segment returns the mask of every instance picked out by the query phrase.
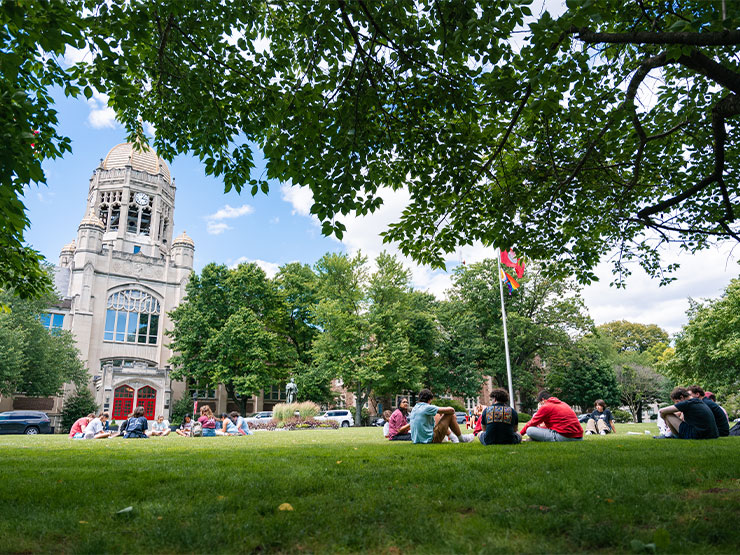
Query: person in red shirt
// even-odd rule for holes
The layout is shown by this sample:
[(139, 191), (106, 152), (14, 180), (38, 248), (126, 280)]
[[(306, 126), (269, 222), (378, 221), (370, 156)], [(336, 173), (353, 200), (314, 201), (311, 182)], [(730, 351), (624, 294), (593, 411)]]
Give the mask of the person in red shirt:
[(522, 436), (527, 435), (529, 439), (536, 441), (561, 442), (583, 440), (583, 429), (576, 415), (569, 405), (550, 395), (548, 391), (543, 390), (537, 395), (538, 409), (529, 422), (525, 424), (521, 431)]
[(70, 430), (69, 437), (71, 438), (80, 439), (84, 437), (84, 431), (88, 424), (95, 418), (95, 414), (91, 413), (84, 417), (77, 419), (72, 426)]

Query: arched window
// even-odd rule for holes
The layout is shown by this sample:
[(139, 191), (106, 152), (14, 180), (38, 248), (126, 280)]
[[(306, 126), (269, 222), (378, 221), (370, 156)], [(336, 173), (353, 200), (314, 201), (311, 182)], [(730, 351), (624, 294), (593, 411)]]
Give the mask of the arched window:
[(141, 406), (145, 408), (145, 417), (149, 420), (155, 420), (156, 394), (156, 390), (149, 386), (145, 386), (137, 390), (137, 406)]
[(127, 419), (129, 415), (133, 410), (134, 390), (133, 388), (126, 385), (121, 386), (116, 388), (114, 392), (113, 413), (113, 418), (118, 420)]
[(158, 335), (158, 325), (160, 310), (160, 305), (159, 301), (144, 291), (133, 289), (130, 289), (114, 293), (108, 297), (105, 327), (104, 340), (118, 342), (146, 344), (156, 344)]

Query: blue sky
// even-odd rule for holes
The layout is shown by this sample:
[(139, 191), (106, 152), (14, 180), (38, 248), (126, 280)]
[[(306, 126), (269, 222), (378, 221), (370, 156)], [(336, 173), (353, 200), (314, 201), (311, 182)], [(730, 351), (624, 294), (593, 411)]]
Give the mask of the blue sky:
[[(384, 249), (395, 252), (393, 245), (383, 245), (378, 233), (401, 212), (407, 199), (403, 192), (388, 193), (384, 208), (369, 217), (344, 219), (348, 230), (342, 241), (322, 236), (317, 221), (308, 214), (311, 198), (309, 191), (272, 182), (269, 195), (225, 194), (219, 180), (207, 176), (196, 157), (179, 155), (169, 165), (177, 187), (174, 221), (175, 236), (186, 230), (195, 242), (195, 270), (199, 271), (209, 262), (233, 265), (241, 261), (256, 261), (271, 275), (284, 263), (298, 261), (312, 265), (327, 251), (354, 253), (360, 250), (372, 259)], [(73, 153), (45, 164), (48, 186), (32, 186), (24, 197), (32, 225), (26, 234), (27, 242), (56, 264), (62, 246), (76, 238), (77, 226), (84, 215), (89, 181), (93, 171), (112, 147), (125, 140), (125, 133), (105, 104), (105, 97), (96, 95), (88, 101), (67, 99), (58, 95), (59, 131), (72, 139)], [(597, 324), (622, 319), (648, 324), (654, 322), (673, 334), (685, 323), (689, 297), (696, 299), (718, 296), (731, 279), (739, 275), (738, 260), (739, 250), (729, 243), (720, 249), (712, 249), (695, 256), (668, 252), (668, 260), (681, 262), (677, 283), (660, 288), (636, 267), (626, 290), (611, 288), (610, 264), (602, 263), (596, 271), (602, 280), (584, 289), (583, 294), (590, 312)], [(442, 297), (449, 286), (449, 273), (423, 268), (406, 259), (407, 266), (412, 270), (415, 287)], [(493, 255), (493, 251), (478, 244), (450, 254), (447, 261), (450, 270), (462, 260), (471, 263)]]

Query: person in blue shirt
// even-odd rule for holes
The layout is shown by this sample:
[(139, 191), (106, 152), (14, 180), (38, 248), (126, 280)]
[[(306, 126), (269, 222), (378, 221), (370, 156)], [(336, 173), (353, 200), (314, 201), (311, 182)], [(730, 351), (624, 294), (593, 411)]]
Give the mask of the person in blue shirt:
[[(472, 433), (463, 436), (456, 418), (454, 407), (438, 407), (428, 403), (435, 397), (429, 389), (422, 389), (419, 394), (418, 399), (409, 416), (411, 439), (413, 443), (421, 444), (442, 443), (451, 430), (450, 440), (455, 443), (472, 441), (474, 437)], [(435, 419), (436, 415), (440, 417)]]

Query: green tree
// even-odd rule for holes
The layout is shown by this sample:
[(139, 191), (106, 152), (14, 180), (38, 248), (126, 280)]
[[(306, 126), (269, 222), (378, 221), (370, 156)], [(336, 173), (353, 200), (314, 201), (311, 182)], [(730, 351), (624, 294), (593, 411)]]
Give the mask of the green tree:
[[(439, 315), (444, 340), (439, 353), (447, 372), (456, 374), (446, 379), (460, 382), (468, 395), (478, 394), (484, 376), (491, 376), (496, 386), (507, 387), (507, 376), (500, 299), (498, 267), (496, 261), (488, 259), (482, 262), (456, 268), (453, 278), (453, 287), (448, 293), (449, 301), (441, 304)], [(571, 343), (571, 336), (577, 337), (591, 329), (593, 325), (573, 280), (560, 280), (546, 276), (537, 264), (531, 263), (527, 268), (520, 287), (513, 294), (505, 296), (510, 354), (514, 388), (520, 391), (524, 402), (528, 408), (540, 383), (542, 361)]]
[(668, 333), (654, 323), (648, 325), (620, 320), (596, 326), (596, 332), (610, 338), (615, 348), (618, 353), (627, 352), (642, 353), (649, 352), (653, 357), (656, 350), (662, 352), (667, 346), (669, 339)]
[(222, 265), (208, 264), (199, 275), (193, 274), (186, 290), (186, 300), (169, 314), (175, 326), (167, 333), (172, 339), (170, 347), (176, 354), (169, 360), (173, 365), (173, 379), (187, 379), (190, 383), (213, 387), (223, 383), (230, 398), (240, 405), (245, 412), (248, 397), (285, 378), (291, 361), (291, 351), (283, 337), (285, 309), (275, 286), (258, 266), (253, 264), (242, 264), (231, 270)]
[(660, 366), (661, 371), (681, 384), (699, 383), (706, 389), (728, 395), (736, 393), (740, 387), (740, 279), (733, 279), (719, 298), (703, 302), (692, 302), (688, 313), (689, 321), (675, 337), (675, 351)]
[(76, 420), (92, 413), (97, 415), (98, 407), (92, 393), (88, 388), (83, 386), (76, 389), (75, 393), (70, 396), (65, 400), (61, 414), (62, 418), (61, 422), (62, 432), (67, 434)]
[(599, 351), (586, 343), (578, 342), (567, 348), (563, 349), (555, 356), (549, 359), (550, 363), (546, 379), (546, 384), (549, 390), (564, 402), (580, 407), (581, 411), (586, 411), (593, 407), (596, 399), (602, 399), (609, 405), (619, 404), (619, 388), (614, 371), (610, 363), (603, 357)]
[(51, 332), (41, 324), (39, 317), (54, 301), (53, 297), (47, 295), (39, 299), (24, 300), (7, 293), (0, 293), (0, 304), (8, 306), (10, 311), (6, 313), (0, 312), (0, 395), (11, 395), (15, 393), (23, 393), (30, 396), (52, 396), (60, 393), (64, 384), (73, 382), (80, 385), (86, 382), (87, 374), (72, 335), (68, 330), (55, 330)]
[(651, 402), (667, 401), (666, 389), (668, 391), (668, 380), (659, 374), (650, 366), (645, 366), (638, 364), (631, 364), (625, 362), (614, 365), (614, 369), (619, 387), (620, 399), (623, 405), (627, 405), (635, 422), (642, 422), (642, 413), (644, 405)]
[[(740, 38), (738, 4), (724, 0), (684, 0), (680, 2), (566, 1), (566, 11), (556, 18), (544, 9), (533, 16), (529, 0), (498, 2), (415, 0), (380, 2), (334, 0), (267, 2), (89, 2), (90, 15), (85, 18), (91, 37), (105, 37), (106, 45), (93, 44), (91, 83), (111, 93), (111, 104), (134, 135), (140, 130), (139, 117), (157, 126), (156, 149), (166, 156), (191, 150), (204, 161), (207, 173), (223, 176), (226, 190), (268, 191), (268, 178), (310, 187), (323, 232), (343, 236), (342, 215), (372, 212), (381, 205), (384, 188), (407, 188), (412, 200), (384, 237), (420, 262), (442, 267), (445, 253), (476, 240), (504, 247), (514, 244), (531, 258), (556, 262), (544, 269), (594, 280), (593, 268), (607, 251), (620, 250), (614, 264), (624, 278), (627, 263), (637, 260), (652, 275), (667, 280), (652, 240), (679, 241), (692, 253), (716, 239), (738, 238), (738, 126), (733, 123), (740, 112), (740, 72), (735, 57)], [(267, 173), (253, 172), (255, 143), (267, 159)]]
[(352, 258), (338, 254), (327, 254), (316, 264), (322, 295), (317, 311), (320, 324), (324, 331), (315, 341), (313, 350), (314, 364), (327, 375), (338, 377), (343, 381), (345, 387), (354, 392), (356, 403), (355, 411), (359, 414), (373, 392), (382, 395), (418, 387), (424, 369), (416, 350), (410, 339), (408, 313), (410, 296), (409, 273), (393, 256), (383, 253), (376, 258), (377, 271), (368, 276), (365, 257), (359, 254)]

